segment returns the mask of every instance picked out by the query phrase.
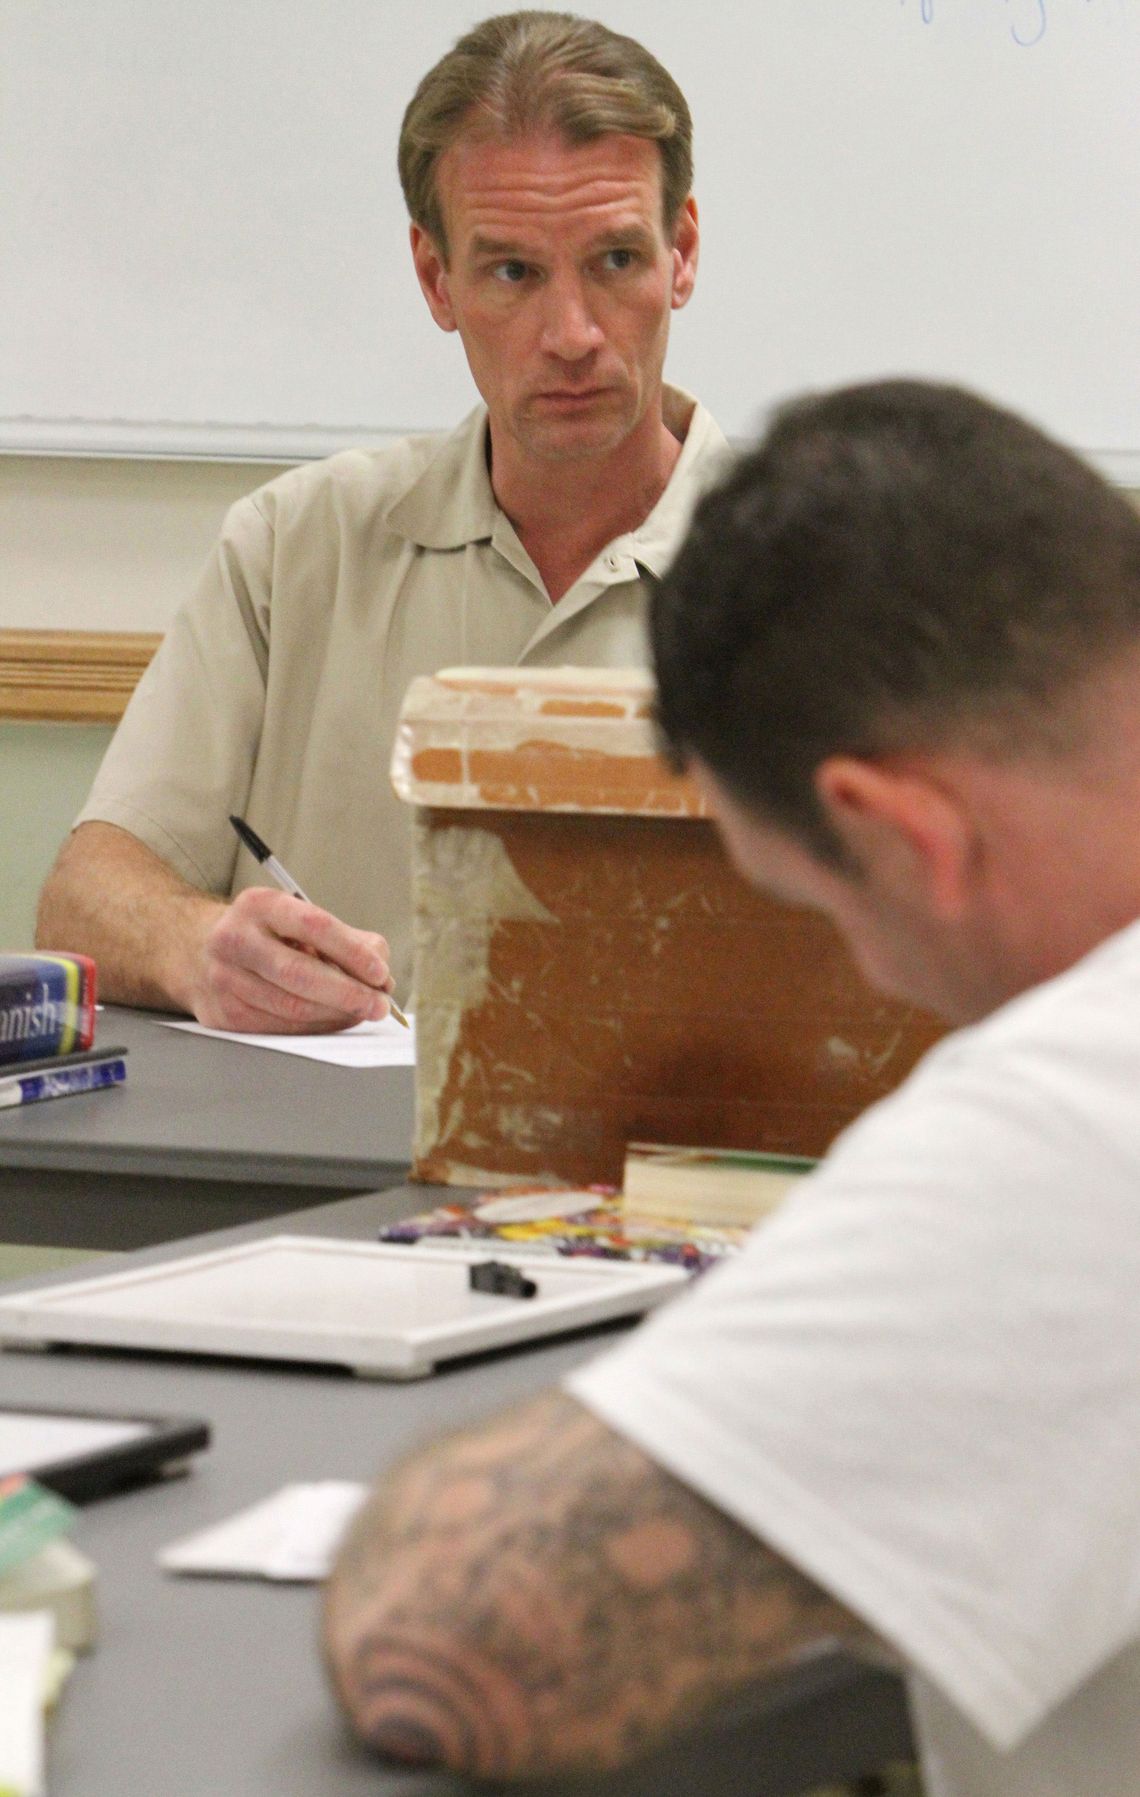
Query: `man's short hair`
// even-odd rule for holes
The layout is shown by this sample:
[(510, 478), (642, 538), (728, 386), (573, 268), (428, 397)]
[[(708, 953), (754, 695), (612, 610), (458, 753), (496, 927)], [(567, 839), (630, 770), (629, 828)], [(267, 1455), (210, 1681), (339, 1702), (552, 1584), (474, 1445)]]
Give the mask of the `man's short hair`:
[(680, 767), (697, 756), (736, 800), (834, 865), (846, 865), (842, 849), (817, 800), (812, 777), (823, 760), (839, 752), (873, 758), (908, 748), (969, 747), (994, 758), (1064, 752), (1080, 741), (1083, 714), (1076, 699), (1087, 677), (1127, 648), (1140, 652), (1140, 514), (1079, 458), (1019, 418), (959, 388), (893, 380), (799, 400), (778, 411), (766, 436), (699, 505), (683, 549), (653, 599), (651, 633), (659, 689), (658, 718), (669, 753)]
[(490, 18), (468, 32), (423, 78), (405, 113), (398, 147), (398, 169), (410, 218), (430, 234), (446, 257), (448, 246), (436, 180), (440, 157), (458, 137), (484, 135), (508, 140), (546, 131), (558, 132), (571, 144), (582, 144), (612, 133), (633, 135), (657, 142), (661, 152), (664, 225), (671, 232), (692, 185), (692, 121), (684, 95), (667, 71), (640, 43), (593, 21), (561, 12), (521, 11)]

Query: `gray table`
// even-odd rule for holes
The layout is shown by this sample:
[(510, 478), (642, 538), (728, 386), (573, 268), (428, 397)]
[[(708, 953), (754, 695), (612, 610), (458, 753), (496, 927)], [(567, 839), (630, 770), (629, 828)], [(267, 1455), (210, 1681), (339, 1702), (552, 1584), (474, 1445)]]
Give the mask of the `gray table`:
[[(49, 1789), (54, 1797), (372, 1797), (440, 1797), (468, 1789), (461, 1781), (382, 1767), (346, 1738), (332, 1709), (316, 1650), (316, 1599), (312, 1589), (230, 1581), (172, 1579), (154, 1567), (158, 1548), (292, 1482), (327, 1477), (367, 1479), (425, 1436), (464, 1423), (550, 1383), (599, 1347), (613, 1331), (597, 1330), (558, 1343), (469, 1362), (412, 1385), (376, 1383), (336, 1372), (110, 1353), (0, 1354), (0, 1399), (201, 1415), (213, 1425), (213, 1446), (183, 1479), (102, 1500), (84, 1509), (75, 1541), (100, 1568), (100, 1631), (97, 1649), (77, 1666), (49, 1735)], [(797, 1671), (710, 1733), (611, 1780), (590, 1781), (589, 1791), (623, 1797), (786, 1797), (840, 1776), (862, 1774), (909, 1750), (905, 1707), (898, 1681), (835, 1653)], [(291, 1232), (363, 1237), (432, 1196), (422, 1188), (350, 1198), (279, 1220)], [(261, 1223), (214, 1240), (269, 1233)], [(156, 1247), (141, 1258), (162, 1259), (172, 1250)], [(543, 1790), (567, 1793), (587, 1788), (561, 1784)]]
[(404, 1179), (410, 1159), (414, 1110), (414, 1071), (411, 1067), (347, 1069), (164, 1028), (153, 1013), (109, 1008), (99, 1016), (96, 1045), (126, 1044), (130, 1051), (124, 1087), (0, 1112), (0, 1240), (97, 1249), (131, 1248), (251, 1221), (354, 1191), (382, 1188)]

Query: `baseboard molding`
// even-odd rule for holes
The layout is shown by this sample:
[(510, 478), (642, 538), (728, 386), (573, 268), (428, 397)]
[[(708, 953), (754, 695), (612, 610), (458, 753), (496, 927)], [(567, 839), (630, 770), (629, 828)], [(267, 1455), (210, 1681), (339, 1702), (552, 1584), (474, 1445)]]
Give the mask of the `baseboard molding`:
[(160, 635), (144, 633), (0, 630), (0, 719), (116, 723), (161, 640)]

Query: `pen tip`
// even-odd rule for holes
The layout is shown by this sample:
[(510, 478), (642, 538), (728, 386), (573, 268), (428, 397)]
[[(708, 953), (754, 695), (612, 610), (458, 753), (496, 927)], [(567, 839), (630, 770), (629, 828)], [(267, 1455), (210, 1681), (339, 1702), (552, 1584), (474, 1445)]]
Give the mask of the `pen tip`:
[(245, 820), (235, 814), (229, 814), (229, 821), (242, 842), (260, 863), (268, 859), (271, 853), (268, 847)]

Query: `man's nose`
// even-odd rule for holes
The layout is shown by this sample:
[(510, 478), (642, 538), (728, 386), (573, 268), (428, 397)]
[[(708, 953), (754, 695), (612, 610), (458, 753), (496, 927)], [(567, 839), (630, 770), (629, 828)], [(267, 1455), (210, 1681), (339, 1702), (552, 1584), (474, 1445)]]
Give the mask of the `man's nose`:
[(592, 312), (582, 281), (576, 276), (555, 276), (548, 281), (543, 296), (544, 308), (542, 346), (545, 352), (564, 361), (578, 361), (597, 349), (603, 341), (603, 333)]

